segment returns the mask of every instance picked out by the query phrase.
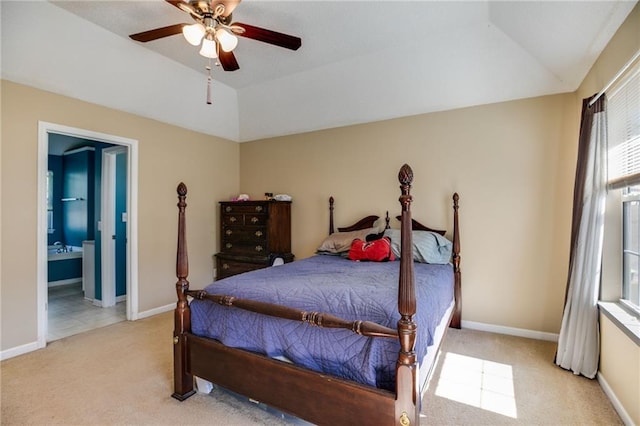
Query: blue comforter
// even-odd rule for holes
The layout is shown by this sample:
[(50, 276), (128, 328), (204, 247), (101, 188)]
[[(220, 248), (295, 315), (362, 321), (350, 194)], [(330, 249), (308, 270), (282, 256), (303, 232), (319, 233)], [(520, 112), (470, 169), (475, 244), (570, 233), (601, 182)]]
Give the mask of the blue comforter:
[[(193, 334), (214, 338), (230, 347), (240, 348), (274, 357), (284, 357), (296, 364), (314, 370), (384, 389), (395, 390), (395, 367), (400, 346), (397, 339), (359, 336), (348, 330), (319, 328), (305, 323), (270, 317), (206, 301), (193, 300), (191, 304)], [(336, 256), (321, 256), (317, 255), (303, 260), (233, 276), (213, 283), (204, 289), (209, 293), (270, 302), (312, 312), (330, 313), (346, 320), (367, 320), (395, 329), (399, 318), (397, 307), (398, 281), (400, 262), (355, 262)], [(435, 328), (453, 299), (453, 273), (451, 265), (436, 265), (415, 263), (418, 336), (415, 350), (420, 361), (433, 341)]]

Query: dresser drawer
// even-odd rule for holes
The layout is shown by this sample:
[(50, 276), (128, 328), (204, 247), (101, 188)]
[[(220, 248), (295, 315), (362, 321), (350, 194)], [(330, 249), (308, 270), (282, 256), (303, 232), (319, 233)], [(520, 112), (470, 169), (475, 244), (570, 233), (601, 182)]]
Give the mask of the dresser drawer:
[(248, 213), (246, 214), (255, 213), (267, 213), (267, 208), (263, 205), (249, 205), (241, 203), (237, 203), (239, 204), (227, 205), (224, 206), (222, 212), (229, 214), (235, 214), (239, 213), (241, 214)]
[(222, 252), (227, 253), (245, 254), (250, 255), (265, 256), (267, 252), (268, 247), (265, 241), (236, 241), (238, 242), (231, 241), (227, 241), (223, 239), (221, 250)]
[(266, 227), (245, 227), (223, 226), (223, 233), (222, 237), (225, 242), (250, 241), (262, 241), (266, 240), (267, 232)]
[(216, 279), (219, 280), (230, 276), (263, 268), (269, 266), (268, 260), (263, 263), (254, 263), (241, 260), (224, 258), (217, 255), (216, 259), (217, 275)]
[(226, 213), (222, 215), (222, 224), (226, 226), (253, 226), (266, 225), (268, 216), (263, 214), (255, 213), (248, 213), (244, 214), (238, 213), (232, 213), (226, 214)]

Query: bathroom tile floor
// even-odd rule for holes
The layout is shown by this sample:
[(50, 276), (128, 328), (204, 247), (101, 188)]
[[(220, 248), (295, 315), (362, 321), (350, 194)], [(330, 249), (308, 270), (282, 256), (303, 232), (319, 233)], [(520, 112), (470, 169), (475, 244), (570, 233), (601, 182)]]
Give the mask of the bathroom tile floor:
[(48, 291), (48, 330), (47, 341), (52, 341), (93, 329), (116, 323), (126, 319), (126, 301), (118, 302), (115, 306), (106, 308), (95, 306), (89, 301), (84, 298), (81, 282), (74, 284), (52, 287)]

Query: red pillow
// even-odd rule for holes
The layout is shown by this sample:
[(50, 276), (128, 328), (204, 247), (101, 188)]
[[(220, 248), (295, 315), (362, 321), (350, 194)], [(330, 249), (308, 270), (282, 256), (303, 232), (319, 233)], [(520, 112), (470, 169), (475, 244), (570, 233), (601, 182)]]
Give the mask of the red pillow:
[(348, 259), (356, 261), (364, 260), (365, 261), (392, 261), (396, 259), (391, 249), (391, 241), (389, 237), (383, 237), (383, 238), (368, 242), (360, 239), (354, 239), (348, 253)]

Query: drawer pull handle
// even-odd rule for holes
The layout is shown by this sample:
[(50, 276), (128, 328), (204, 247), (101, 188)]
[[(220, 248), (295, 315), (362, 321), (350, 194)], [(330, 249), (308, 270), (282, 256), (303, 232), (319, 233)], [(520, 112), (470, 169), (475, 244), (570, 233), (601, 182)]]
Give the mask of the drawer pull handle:
[(259, 231), (259, 230), (255, 232), (255, 236), (260, 237), (263, 235), (262, 231)]
[(233, 223), (234, 222), (237, 220), (235, 216), (234, 218), (233, 216), (229, 218), (229, 221)]
[(255, 224), (256, 223), (259, 221), (259, 218), (258, 218), (254, 216), (254, 217), (251, 218), (251, 222)]
[(255, 210), (257, 211), (255, 212), (262, 212), (263, 208), (262, 206), (256, 206)]
[(225, 262), (222, 266), (223, 269), (226, 270), (230, 268), (230, 266), (226, 263)]
[(232, 207), (231, 206), (227, 206), (225, 209), (226, 212), (230, 212), (232, 211)]
[(225, 234), (226, 232), (226, 236), (227, 235), (229, 236), (233, 234), (233, 231), (231, 230), (226, 230)]
[(229, 249), (233, 247), (233, 244), (229, 243), (226, 243), (226, 248)]
[(256, 251), (259, 252), (263, 251), (263, 247), (261, 245), (257, 245), (255, 248)]

